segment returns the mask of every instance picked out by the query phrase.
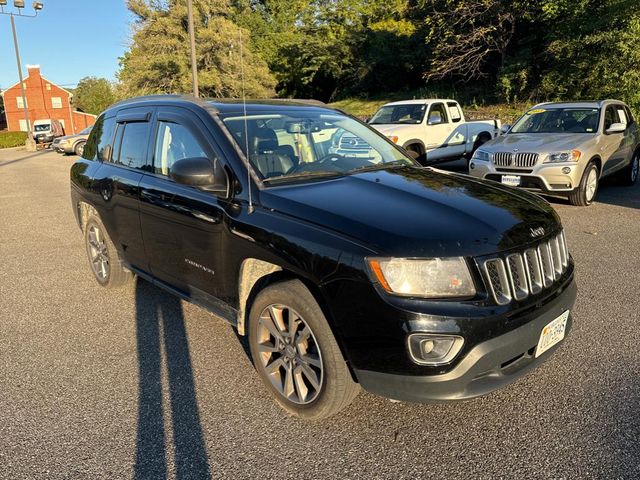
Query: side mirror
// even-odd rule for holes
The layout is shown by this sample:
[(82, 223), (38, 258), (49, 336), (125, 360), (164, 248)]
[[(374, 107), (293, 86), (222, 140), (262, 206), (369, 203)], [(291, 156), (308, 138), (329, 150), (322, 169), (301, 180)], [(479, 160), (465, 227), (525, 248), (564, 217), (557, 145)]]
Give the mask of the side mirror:
[(428, 122), (429, 125), (436, 125), (442, 123), (442, 116), (438, 113), (433, 113), (429, 115)]
[(212, 163), (208, 158), (202, 157), (197, 157), (178, 160), (171, 167), (169, 176), (177, 183), (189, 186), (197, 187), (210, 192), (221, 193), (227, 193), (228, 187), (228, 179), (226, 173), (217, 160)]
[(369, 123), (371, 119), (371, 117), (364, 117), (363, 120), (364, 123)]
[(613, 123), (606, 131), (605, 133), (608, 134), (622, 133), (627, 130), (627, 125), (623, 123)]
[(510, 130), (511, 126), (512, 125), (507, 124), (503, 124), (500, 129), (500, 132), (503, 134), (505, 134)]

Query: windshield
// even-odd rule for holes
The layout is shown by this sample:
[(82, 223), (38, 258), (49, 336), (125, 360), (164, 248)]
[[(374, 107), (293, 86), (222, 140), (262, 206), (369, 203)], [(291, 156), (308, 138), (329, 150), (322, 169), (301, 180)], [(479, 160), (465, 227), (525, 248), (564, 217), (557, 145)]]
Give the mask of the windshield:
[(50, 124), (39, 124), (34, 126), (34, 131), (37, 132), (46, 132), (50, 130)]
[(306, 110), (301, 109), (294, 111), (253, 114), (248, 114), (246, 118), (246, 130), (248, 134), (245, 139), (245, 116), (236, 114), (221, 115), (223, 122), (243, 152), (247, 154), (254, 169), (266, 184), (315, 177), (341, 176), (365, 169), (392, 168), (391, 164), (396, 165), (416, 165), (413, 161), (387, 140), (365, 125), (349, 117), (337, 113)]
[(369, 123), (372, 124), (420, 124), (424, 117), (426, 109), (426, 104), (401, 104), (397, 105), (390, 105), (381, 107), (372, 118)]
[(93, 126), (89, 126), (91, 127), (88, 127), (79, 132), (79, 134), (83, 135), (88, 134), (91, 132)]
[(595, 133), (597, 130), (600, 112), (599, 108), (536, 108), (525, 113), (515, 124), (512, 128), (509, 133)]

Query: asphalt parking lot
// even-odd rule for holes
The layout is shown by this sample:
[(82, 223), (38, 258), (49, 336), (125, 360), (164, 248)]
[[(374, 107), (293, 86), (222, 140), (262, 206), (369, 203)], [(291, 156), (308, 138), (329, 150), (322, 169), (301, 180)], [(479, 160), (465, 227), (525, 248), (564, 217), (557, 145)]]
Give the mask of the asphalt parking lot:
[(91, 276), (81, 236), (70, 208), (68, 170), (75, 157), (10, 150), (0, 152), (0, 479), (91, 478), (519, 478), (640, 478), (640, 188), (603, 184), (593, 207), (579, 208), (560, 200), (552, 202), (562, 218), (576, 263), (579, 294), (574, 313), (574, 329), (552, 360), (505, 390), (469, 402), (441, 405), (409, 405), (362, 393), (349, 408), (327, 421), (311, 424), (291, 419), (276, 406), (256, 375), (232, 327), (198, 307), (180, 301), (143, 281), (115, 292), (101, 289)]

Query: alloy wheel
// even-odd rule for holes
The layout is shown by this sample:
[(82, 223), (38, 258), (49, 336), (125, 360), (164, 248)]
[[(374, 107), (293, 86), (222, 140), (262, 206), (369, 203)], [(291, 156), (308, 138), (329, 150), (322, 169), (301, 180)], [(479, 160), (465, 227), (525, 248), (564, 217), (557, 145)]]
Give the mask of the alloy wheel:
[(587, 179), (586, 192), (586, 198), (587, 202), (592, 201), (595, 195), (597, 187), (597, 168), (592, 168), (589, 172)]
[(92, 269), (97, 278), (104, 282), (108, 278), (109, 272), (109, 257), (105, 238), (99, 227), (96, 225), (90, 225), (88, 233), (88, 246)]
[(258, 362), (274, 387), (282, 397), (294, 403), (302, 405), (311, 403), (317, 398), (321, 391), (323, 383), (323, 365), (322, 356), (316, 339), (310, 327), (298, 313), (289, 307), (278, 304), (273, 304), (266, 307), (259, 317), (257, 329), (257, 340)]

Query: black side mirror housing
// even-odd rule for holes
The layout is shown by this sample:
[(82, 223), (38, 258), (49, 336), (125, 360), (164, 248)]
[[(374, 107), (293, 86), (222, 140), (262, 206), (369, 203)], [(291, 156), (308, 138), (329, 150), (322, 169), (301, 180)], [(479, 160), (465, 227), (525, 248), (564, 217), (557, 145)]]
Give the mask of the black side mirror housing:
[(177, 183), (189, 186), (197, 187), (210, 192), (226, 194), (228, 191), (228, 178), (226, 173), (217, 160), (211, 162), (207, 157), (182, 158), (171, 165), (169, 176)]

